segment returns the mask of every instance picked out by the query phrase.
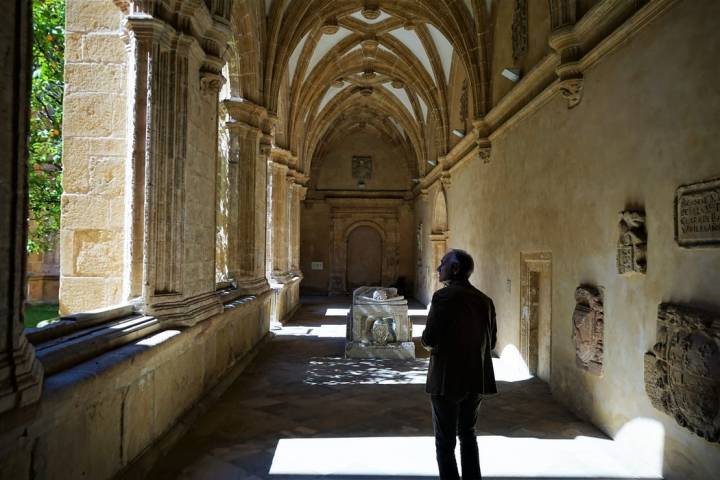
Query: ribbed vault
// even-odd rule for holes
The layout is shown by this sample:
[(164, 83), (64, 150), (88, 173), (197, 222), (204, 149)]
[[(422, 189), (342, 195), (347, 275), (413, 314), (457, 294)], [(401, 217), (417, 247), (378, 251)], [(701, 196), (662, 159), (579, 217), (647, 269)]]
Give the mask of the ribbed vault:
[[(484, 22), (484, 9), (472, 1), (427, 0), (265, 0), (265, 13), (249, 6), (254, 2), (241, 1), (232, 20), (236, 39), (231, 53), (243, 74), (235, 74), (230, 68), (233, 95), (242, 96), (266, 107), (268, 111), (282, 117), (277, 125), (276, 140), (300, 159), (298, 168), (309, 174), (319, 168), (327, 145), (344, 135), (359, 131), (371, 131), (402, 150), (412, 176), (420, 176), (426, 172), (429, 163), (450, 148), (449, 86), (453, 73), (462, 68), (468, 81), (472, 111), (479, 115), (487, 110), (487, 96), (484, 48), (477, 33)], [(252, 20), (263, 14), (267, 16), (264, 57), (261, 61)]]

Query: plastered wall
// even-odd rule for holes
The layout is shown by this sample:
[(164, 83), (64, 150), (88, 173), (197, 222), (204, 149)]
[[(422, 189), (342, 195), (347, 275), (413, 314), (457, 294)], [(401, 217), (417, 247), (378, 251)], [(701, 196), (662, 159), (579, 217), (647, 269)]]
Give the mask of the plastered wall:
[[(644, 390), (643, 355), (655, 344), (657, 309), (660, 302), (678, 302), (720, 311), (720, 248), (682, 249), (674, 240), (673, 195), (679, 185), (720, 177), (720, 82), (720, 65), (715, 59), (720, 48), (716, 19), (720, 17), (720, 4), (680, 2), (585, 73), (584, 100), (571, 111), (559, 95), (554, 97), (540, 109), (492, 141), (491, 163), (470, 161), (455, 169), (448, 194), (449, 246), (469, 250), (477, 264), (471, 281), (494, 299), (498, 311), (500, 351), (519, 342), (519, 285), (521, 253), (544, 251), (552, 253), (552, 329), (551, 388), (557, 398), (613, 436), (635, 418), (650, 418), (662, 424), (663, 466), (665, 478), (714, 478), (720, 470), (720, 445), (705, 441), (652, 407)], [(575, 288), (583, 282), (603, 287), (605, 297), (604, 364), (602, 377), (592, 376), (576, 367), (572, 328)], [(648, 248), (647, 276), (621, 277), (616, 270), (618, 212), (629, 207), (645, 208), (647, 216)], [(415, 209), (427, 235), (432, 203), (418, 197)], [(427, 268), (431, 252), (425, 235), (421, 269)], [(420, 287), (418, 297), (427, 301), (432, 293)], [(638, 445), (651, 439), (639, 437)]]

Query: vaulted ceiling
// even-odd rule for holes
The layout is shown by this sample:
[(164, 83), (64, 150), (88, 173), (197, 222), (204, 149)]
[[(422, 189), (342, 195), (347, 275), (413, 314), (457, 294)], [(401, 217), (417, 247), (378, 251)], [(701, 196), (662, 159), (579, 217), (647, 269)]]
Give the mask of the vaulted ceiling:
[[(431, 157), (446, 152), (450, 145), (449, 90), (454, 69), (461, 68), (468, 81), (472, 111), (482, 113), (487, 110), (487, 80), (485, 48), (478, 33), (485, 22), (485, 1), (464, 0), (265, 0), (265, 11), (251, 0), (240, 0), (245, 6), (235, 18), (236, 31), (245, 38), (236, 43), (241, 70), (255, 72), (254, 78), (241, 78), (243, 95), (263, 104), (281, 118), (279, 123), (287, 148), (299, 157), (302, 170), (309, 173), (313, 159), (319, 157), (330, 142), (356, 130), (370, 130), (404, 149), (413, 163), (411, 171), (415, 175), (423, 174)], [(257, 19), (266, 18), (264, 46), (256, 44), (261, 30), (247, 20), (253, 16)]]

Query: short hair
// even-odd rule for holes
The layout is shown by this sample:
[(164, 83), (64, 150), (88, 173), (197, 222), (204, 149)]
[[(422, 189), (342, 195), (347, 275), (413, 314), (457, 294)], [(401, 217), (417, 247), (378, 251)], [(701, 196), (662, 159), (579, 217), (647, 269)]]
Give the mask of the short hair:
[(446, 255), (452, 255), (452, 261), (458, 264), (459, 267), (458, 276), (459, 277), (466, 279), (470, 277), (474, 270), (474, 261), (470, 254), (463, 250), (459, 249), (450, 249)]

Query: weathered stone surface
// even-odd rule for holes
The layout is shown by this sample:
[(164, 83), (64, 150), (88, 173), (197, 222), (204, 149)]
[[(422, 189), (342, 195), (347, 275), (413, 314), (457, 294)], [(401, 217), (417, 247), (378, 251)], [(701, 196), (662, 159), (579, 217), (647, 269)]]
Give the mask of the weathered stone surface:
[(677, 189), (675, 202), (676, 238), (679, 245), (685, 247), (720, 246), (720, 178), (707, 181), (683, 186)]
[(720, 442), (720, 314), (706, 311), (686, 306), (662, 303), (658, 309), (657, 341), (651, 352), (645, 353), (645, 387), (652, 404), (657, 409), (673, 417), (682, 426), (711, 442)]
[[(112, 118), (113, 110), (113, 100), (111, 96), (104, 94), (94, 93), (69, 95), (64, 98), (64, 135), (73, 136), (103, 137), (108, 136), (113, 132), (107, 120)], [(69, 121), (73, 119), (78, 119), (75, 121)]]
[(603, 341), (604, 321), (603, 300), (601, 290), (596, 287), (588, 285), (581, 285), (576, 290), (575, 295), (576, 305), (573, 315), (573, 338), (575, 345), (577, 366), (590, 373), (596, 375), (602, 375), (604, 345)]
[(88, 34), (83, 37), (82, 52), (84, 61), (115, 63), (124, 63), (127, 59), (127, 54), (124, 41), (120, 35), (114, 34)]
[(647, 267), (647, 234), (645, 226), (645, 213), (641, 211), (627, 210), (620, 213), (620, 232), (617, 249), (617, 263), (618, 273), (622, 274), (641, 273), (646, 273)]
[(88, 93), (93, 92), (98, 93), (113, 94), (117, 93), (125, 88), (125, 67), (121, 65), (113, 65), (90, 63), (68, 63), (65, 68), (65, 80), (67, 84), (66, 94), (73, 94), (79, 92), (83, 92)]
[(348, 317), (346, 344), (346, 358), (415, 358), (414, 344), (412, 340), (412, 327), (408, 315), (407, 300), (397, 294), (397, 290), (393, 288), (373, 287), (358, 287), (353, 294), (353, 304)]

